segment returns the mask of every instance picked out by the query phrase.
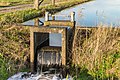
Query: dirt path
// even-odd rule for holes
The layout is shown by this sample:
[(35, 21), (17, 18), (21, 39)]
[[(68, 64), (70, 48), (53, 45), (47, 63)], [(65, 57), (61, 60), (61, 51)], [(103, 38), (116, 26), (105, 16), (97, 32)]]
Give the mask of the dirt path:
[[(14, 6), (8, 7), (0, 8), (0, 14), (12, 12), (23, 10), (28, 9), (30, 9), (34, 8), (34, 4), (24, 4), (22, 5)], [(51, 4), (46, 3), (48, 4), (42, 4), (39, 6), (46, 6)], [(56, 2), (56, 4), (60, 4), (65, 2)]]
[(33, 8), (34, 8), (33, 4), (23, 4), (25, 5), (12, 6), (10, 7), (0, 8), (0, 14), (5, 13), (17, 11), (22, 10)]

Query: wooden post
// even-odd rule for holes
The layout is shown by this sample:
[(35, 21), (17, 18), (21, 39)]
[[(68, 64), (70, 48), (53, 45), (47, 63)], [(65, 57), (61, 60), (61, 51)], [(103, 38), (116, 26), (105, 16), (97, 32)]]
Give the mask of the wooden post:
[(39, 18), (35, 18), (37, 19), (34, 19), (34, 24), (35, 26), (39, 26)]
[(37, 10), (39, 10), (39, 7), (44, 0), (35, 0), (34, 3), (34, 8)]
[(55, 5), (55, 0), (52, 0), (52, 5)]
[(34, 5), (34, 7), (37, 11), (39, 8), (39, 0), (35, 0)]
[(45, 21), (49, 21), (49, 12), (45, 12)]
[(62, 65), (66, 65), (66, 60), (67, 48), (67, 27), (62, 33), (62, 54), (61, 55)]
[(74, 22), (75, 20), (75, 12), (71, 12), (71, 22)]
[(34, 46), (35, 46), (34, 43), (34, 34), (31, 29), (30, 27), (30, 60), (31, 72), (34, 72), (34, 51), (35, 53)]
[(52, 16), (52, 20), (55, 20), (55, 16)]

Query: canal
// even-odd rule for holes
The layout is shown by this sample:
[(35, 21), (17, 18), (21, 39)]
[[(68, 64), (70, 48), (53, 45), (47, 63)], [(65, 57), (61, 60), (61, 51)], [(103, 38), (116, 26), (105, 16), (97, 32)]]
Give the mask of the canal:
[[(95, 1), (91, 1), (86, 3), (71, 7), (72, 8), (68, 8), (57, 13), (56, 14), (60, 15), (62, 14), (66, 15), (70, 14), (70, 12), (74, 11), (76, 13), (76, 17), (75, 19), (77, 24), (75, 25), (79, 26), (83, 26), (94, 27), (100, 24), (107, 25), (120, 26), (120, 0), (93, 0)], [(31, 20), (24, 23), (25, 24), (34, 25), (34, 20)], [(59, 19), (64, 20), (68, 18), (63, 17), (56, 17), (56, 19), (61, 20)], [(42, 21), (44, 21), (44, 17), (43, 17), (39, 19)]]

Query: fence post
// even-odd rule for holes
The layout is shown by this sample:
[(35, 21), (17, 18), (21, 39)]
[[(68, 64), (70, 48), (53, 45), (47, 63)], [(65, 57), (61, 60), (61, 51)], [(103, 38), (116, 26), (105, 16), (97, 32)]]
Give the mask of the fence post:
[(52, 5), (55, 5), (55, 0), (52, 0)]
[(55, 20), (55, 16), (52, 16), (52, 20)]
[(45, 21), (49, 21), (49, 12), (45, 12)]
[(37, 10), (39, 10), (39, 0), (35, 0), (34, 3), (34, 8)]
[(74, 22), (75, 20), (75, 12), (71, 12), (71, 22)]
[(39, 18), (35, 18), (37, 19), (34, 19), (34, 24), (35, 26), (39, 26)]

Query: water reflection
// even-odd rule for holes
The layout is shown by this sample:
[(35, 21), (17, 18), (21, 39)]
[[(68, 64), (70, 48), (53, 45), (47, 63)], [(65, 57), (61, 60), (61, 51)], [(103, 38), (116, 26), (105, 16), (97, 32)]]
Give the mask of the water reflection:
[(42, 22), (44, 22), (44, 17), (40, 18), (36, 18), (32, 20), (27, 21), (21, 24), (26, 25), (30, 25), (35, 26), (33, 25), (37, 26), (40, 25), (38, 26), (42, 25)]

